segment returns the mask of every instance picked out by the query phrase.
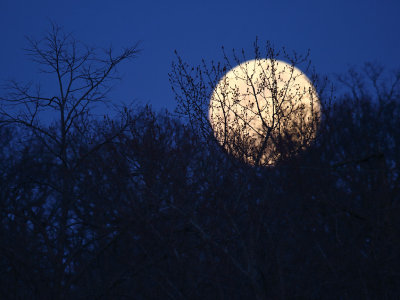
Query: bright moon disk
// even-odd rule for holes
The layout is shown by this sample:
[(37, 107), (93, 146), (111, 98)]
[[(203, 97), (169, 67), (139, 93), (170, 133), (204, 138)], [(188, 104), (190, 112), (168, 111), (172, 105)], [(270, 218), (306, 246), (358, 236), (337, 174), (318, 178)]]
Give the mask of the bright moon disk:
[(228, 153), (252, 165), (274, 165), (277, 160), (307, 148), (315, 137), (320, 113), (320, 106), (318, 96), (313, 85), (306, 75), (297, 68), (282, 61), (267, 59), (258, 59), (244, 62), (227, 72), (215, 87), (210, 99), (209, 112), (209, 118), (215, 137)]

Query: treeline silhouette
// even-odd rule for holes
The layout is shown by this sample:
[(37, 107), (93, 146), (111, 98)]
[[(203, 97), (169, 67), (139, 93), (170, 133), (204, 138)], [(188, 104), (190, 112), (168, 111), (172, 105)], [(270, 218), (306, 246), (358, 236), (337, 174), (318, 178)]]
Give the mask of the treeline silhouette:
[[(64, 84), (59, 96), (46, 98), (15, 82), (11, 83), (8, 95), (4, 97), (0, 127), (0, 299), (353, 299), (396, 299), (400, 294), (400, 185), (399, 174), (400, 152), (400, 74), (388, 75), (375, 64), (366, 64), (363, 72), (353, 69), (338, 79), (349, 91), (334, 98), (321, 93), (322, 112), (316, 140), (308, 149), (294, 156), (282, 158), (274, 167), (250, 166), (228, 155), (213, 137), (203, 135), (196, 122), (187, 122), (167, 112), (156, 112), (149, 106), (122, 109), (118, 117), (101, 119), (91, 116), (91, 102), (103, 99), (106, 89), (102, 90), (106, 71), (137, 53), (136, 46), (115, 57), (108, 53), (107, 59), (94, 61), (104, 67), (78, 69), (87, 63), (92, 64), (91, 53), (71, 55), (63, 50), (66, 44), (75, 48), (68, 35), (60, 37), (59, 27), (54, 26), (47, 38), (52, 51), (41, 54), (56, 55), (45, 61)], [(40, 111), (47, 109), (60, 113), (53, 123), (45, 125), (39, 118)], [(8, 102), (26, 104), (22, 114), (7, 106)], [(40, 45), (33, 43), (33, 50), (41, 50)]]

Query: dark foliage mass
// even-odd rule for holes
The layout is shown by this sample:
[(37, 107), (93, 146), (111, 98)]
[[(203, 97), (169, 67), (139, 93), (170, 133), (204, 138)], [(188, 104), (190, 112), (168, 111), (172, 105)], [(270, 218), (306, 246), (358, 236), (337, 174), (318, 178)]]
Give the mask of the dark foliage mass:
[[(300, 154), (282, 159), (273, 167), (259, 167), (246, 165), (228, 155), (210, 135), (205, 135), (200, 123), (183, 121), (167, 113), (155, 113), (149, 106), (122, 110), (119, 117), (99, 119), (90, 116), (91, 102), (104, 100), (107, 80), (116, 65), (136, 54), (135, 46), (114, 57), (109, 50), (102, 59), (88, 48), (79, 54), (71, 36), (62, 36), (55, 26), (43, 45), (32, 43), (32, 55), (59, 79), (60, 93), (57, 97), (45, 97), (25, 86), (11, 81), (7, 96), (3, 96), (0, 135), (0, 299), (351, 299), (396, 299), (400, 294), (400, 184), (399, 175), (400, 153), (400, 103), (399, 74), (388, 75), (375, 65), (367, 64), (362, 72), (354, 69), (337, 79), (349, 92), (335, 98), (321, 92), (323, 109), (316, 142)], [(40, 112), (52, 109), (58, 116), (49, 126), (40, 122)], [(9, 106), (11, 102), (25, 105), (22, 113)], [(186, 75), (176, 72), (171, 78), (174, 84)]]

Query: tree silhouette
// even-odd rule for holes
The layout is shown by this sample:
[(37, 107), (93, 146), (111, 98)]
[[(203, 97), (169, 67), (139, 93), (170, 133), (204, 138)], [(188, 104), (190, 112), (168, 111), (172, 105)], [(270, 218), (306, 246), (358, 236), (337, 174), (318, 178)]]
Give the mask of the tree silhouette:
[[(26, 148), (28, 160), (40, 169), (22, 173), (28, 175), (22, 191), (24, 197), (30, 194), (24, 188), (32, 189), (32, 195), (41, 194), (39, 203), (33, 204), (31, 199), (27, 201), (28, 216), (24, 215), (25, 220), (39, 236), (33, 236), (27, 239), (41, 244), (48, 258), (49, 268), (46, 278), (51, 297), (62, 298), (69, 286), (71, 271), (74, 267), (74, 259), (89, 243), (84, 233), (84, 223), (79, 217), (79, 196), (74, 189), (79, 177), (76, 170), (82, 167), (82, 162), (104, 145), (108, 143), (120, 133), (126, 124), (114, 128), (102, 136), (89, 137), (93, 132), (90, 122), (89, 110), (94, 104), (105, 100), (111, 83), (115, 78), (115, 72), (118, 65), (126, 60), (135, 57), (138, 52), (137, 45), (123, 50), (121, 54), (114, 55), (112, 49), (105, 50), (104, 55), (100, 55), (93, 49), (80, 44), (71, 34), (65, 34), (59, 26), (53, 24), (50, 32), (41, 40), (28, 39), (29, 47), (26, 51), (33, 61), (39, 65), (41, 72), (53, 76), (57, 83), (56, 95), (45, 96), (40, 86), (34, 87), (30, 84), (23, 84), (13, 80), (9, 82), (6, 95), (2, 98), (1, 125), (15, 125), (25, 130), (27, 136), (25, 143), (31, 143), (32, 150)], [(49, 127), (39, 117), (44, 113), (52, 112), (55, 118)], [(53, 176), (39, 176), (43, 169)], [(9, 109), (10, 106), (17, 106), (17, 111)], [(31, 274), (32, 281), (35, 276)]]
[[(246, 158), (233, 156), (239, 147), (255, 161), (265, 150), (246, 142), (228, 138), (226, 142), (233, 142), (232, 148), (224, 147), (216, 138), (208, 118), (210, 95), (226, 70), (221, 62), (192, 69), (179, 58), (172, 71), (171, 78), (183, 119), (167, 112), (155, 112), (149, 106), (123, 110), (117, 117), (94, 118), (91, 114), (94, 103), (104, 100), (118, 64), (136, 55), (135, 47), (112, 58), (111, 51), (101, 60), (91, 48), (79, 53), (75, 38), (54, 27), (42, 44), (32, 42), (34, 57), (51, 71), (60, 88), (59, 73), (63, 89), (55, 96), (43, 96), (16, 82), (11, 82), (6, 95), (1, 98), (0, 139), (0, 298), (5, 299), (287, 299), (295, 298), (323, 299), (395, 299), (400, 292), (400, 280), (398, 272), (400, 224), (398, 220), (400, 187), (399, 179), (400, 105), (400, 88), (399, 73), (389, 73), (374, 63), (353, 69), (339, 76), (334, 88), (330, 89), (330, 81), (319, 85), (318, 95), (321, 102), (320, 125), (303, 132), (307, 150), (285, 137), (285, 130), (272, 134), (279, 157), (274, 167), (247, 163)], [(45, 123), (40, 116), (47, 111), (53, 111), (53, 121)], [(235, 64), (247, 59), (234, 60)]]

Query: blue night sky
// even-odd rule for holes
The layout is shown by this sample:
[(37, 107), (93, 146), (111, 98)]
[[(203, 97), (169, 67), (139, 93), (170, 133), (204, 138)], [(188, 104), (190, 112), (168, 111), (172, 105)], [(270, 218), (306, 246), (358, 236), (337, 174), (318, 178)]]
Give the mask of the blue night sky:
[(0, 0), (0, 30), (2, 45), (0, 51), (0, 80), (13, 78), (24, 80), (36, 79), (35, 67), (24, 55), (23, 49), (27, 44), (24, 36), (41, 37), (49, 27), (49, 20), (53, 20), (86, 44), (104, 47), (112, 46), (116, 49), (134, 44), (140, 39), (143, 51), (138, 58), (125, 64), (121, 69), (122, 80), (115, 88), (113, 96), (115, 100), (128, 102), (134, 100), (139, 103), (150, 103), (156, 110), (165, 107), (171, 110), (175, 107), (175, 102), (168, 80), (175, 48), (187, 62), (194, 65), (200, 64), (202, 58), (209, 60), (222, 60), (221, 45), (228, 49), (248, 49), (248, 54), (257, 35), (261, 44), (268, 40), (278, 47), (284, 46), (289, 50), (303, 53), (310, 48), (312, 62), (317, 72), (324, 74), (340, 73), (346, 70), (349, 65), (360, 65), (367, 61), (378, 61), (389, 69), (399, 68), (400, 64), (398, 56), (400, 52), (399, 24), (400, 0), (365, 0), (361, 1), (343, 0), (329, 1), (325, 0), (299, 1), (280, 0), (246, 1), (108, 1), (100, 0), (94, 1)]

